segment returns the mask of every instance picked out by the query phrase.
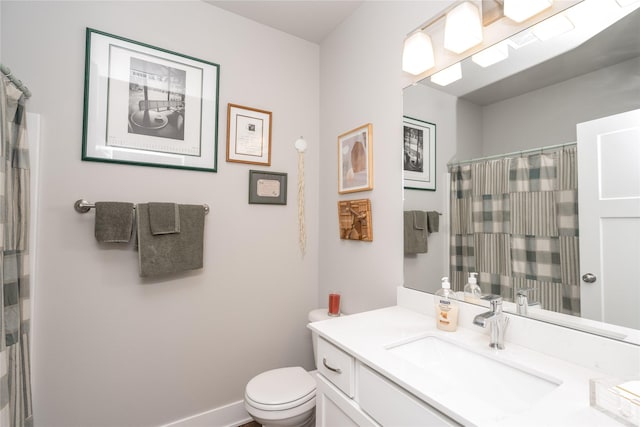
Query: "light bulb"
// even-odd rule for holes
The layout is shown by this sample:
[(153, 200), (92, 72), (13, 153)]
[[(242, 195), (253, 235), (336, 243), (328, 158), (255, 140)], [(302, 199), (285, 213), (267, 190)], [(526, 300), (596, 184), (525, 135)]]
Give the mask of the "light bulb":
[(509, 18), (518, 23), (522, 22), (552, 6), (553, 0), (504, 0), (503, 9), (504, 15)]
[(478, 7), (469, 2), (464, 2), (459, 5), (446, 14), (444, 34), (444, 48), (457, 54), (461, 53), (482, 42), (482, 21)]
[(472, 55), (472, 61), (477, 64), (483, 67), (487, 67), (503, 60), (509, 58), (508, 43), (504, 41), (487, 48), (476, 54)]
[(458, 62), (449, 67), (446, 68), (432, 75), (430, 78), (432, 82), (441, 86), (446, 86), (462, 78), (461, 67), (460, 63)]
[(435, 63), (433, 49), (431, 39), (428, 35), (421, 31), (418, 31), (407, 38), (404, 43), (402, 63), (402, 69), (406, 72), (416, 75), (420, 74), (433, 67)]

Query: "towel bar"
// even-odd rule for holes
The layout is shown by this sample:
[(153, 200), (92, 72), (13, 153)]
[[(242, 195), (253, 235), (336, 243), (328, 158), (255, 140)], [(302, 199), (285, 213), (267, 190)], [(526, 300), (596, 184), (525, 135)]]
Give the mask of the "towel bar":
[[(78, 199), (74, 204), (74, 209), (79, 213), (87, 213), (90, 209), (95, 208), (95, 203), (92, 203), (87, 201), (83, 199)], [(208, 214), (210, 210), (209, 206), (207, 204), (203, 204), (205, 214)], [(134, 204), (134, 208), (135, 210), (135, 206)]]

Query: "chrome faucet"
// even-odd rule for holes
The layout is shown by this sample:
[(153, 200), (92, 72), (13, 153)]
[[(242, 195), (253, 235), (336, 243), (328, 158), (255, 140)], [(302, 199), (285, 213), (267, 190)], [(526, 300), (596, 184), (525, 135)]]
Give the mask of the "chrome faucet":
[(504, 349), (504, 339), (509, 320), (502, 311), (502, 297), (495, 295), (487, 295), (481, 299), (489, 300), (492, 310), (475, 316), (473, 323), (478, 326), (485, 328), (488, 323), (490, 330), (490, 341), (489, 345), (491, 348)]
[(536, 289), (533, 288), (522, 289), (517, 291), (516, 298), (517, 314), (524, 315), (524, 316), (528, 315), (528, 308), (532, 306), (541, 305), (537, 302), (530, 302), (528, 299), (528, 292)]

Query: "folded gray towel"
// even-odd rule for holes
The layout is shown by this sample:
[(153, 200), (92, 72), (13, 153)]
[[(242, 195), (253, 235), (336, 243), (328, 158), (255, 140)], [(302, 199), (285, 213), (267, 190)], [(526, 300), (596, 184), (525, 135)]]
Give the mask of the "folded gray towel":
[(109, 243), (125, 243), (130, 241), (133, 227), (134, 209), (133, 203), (123, 202), (95, 202), (95, 237), (98, 242)]
[(420, 211), (405, 211), (403, 216), (404, 222), (404, 252), (407, 254), (425, 253), (428, 251), (427, 240), (427, 217), (426, 212)]
[(203, 268), (204, 209), (203, 205), (178, 205), (180, 218), (180, 233), (153, 235), (149, 224), (149, 204), (137, 204), (137, 222), (139, 265), (139, 273), (140, 277), (166, 275), (184, 271)]
[(436, 211), (428, 211), (427, 214), (427, 220), (428, 226), (427, 228), (429, 233), (436, 232), (440, 231), (439, 230), (439, 220), (440, 214)]
[(180, 233), (180, 218), (178, 205), (174, 203), (167, 203), (149, 202), (148, 204), (149, 214), (149, 221), (152, 235)]

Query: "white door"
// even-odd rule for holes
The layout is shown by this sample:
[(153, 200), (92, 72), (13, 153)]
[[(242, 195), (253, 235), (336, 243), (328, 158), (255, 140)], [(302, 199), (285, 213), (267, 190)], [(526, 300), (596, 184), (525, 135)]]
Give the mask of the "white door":
[(578, 143), (579, 209), (581, 295), (581, 311), (583, 317), (632, 328), (640, 330), (640, 109), (578, 124), (577, 129)]

